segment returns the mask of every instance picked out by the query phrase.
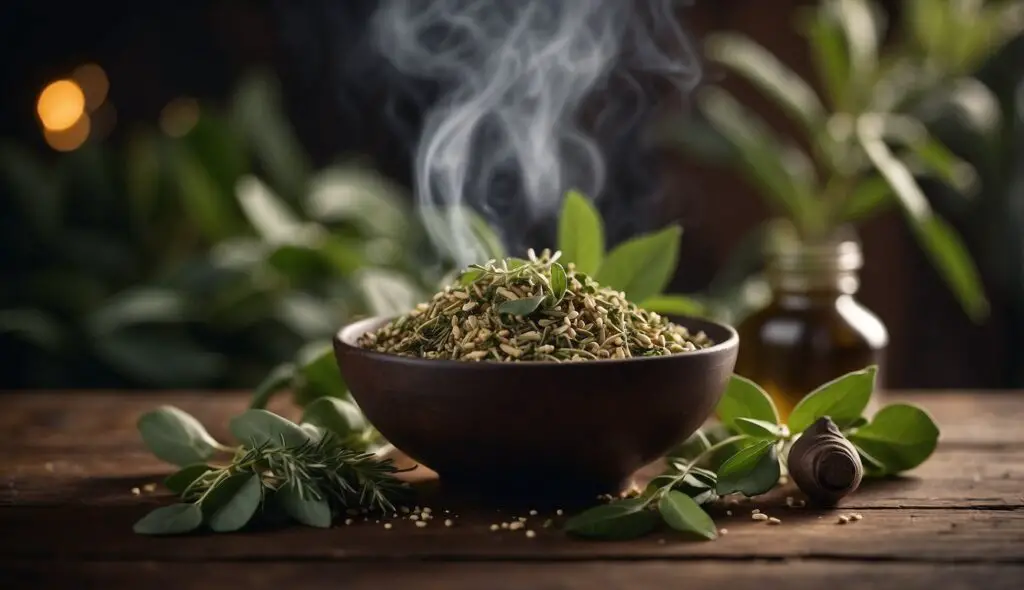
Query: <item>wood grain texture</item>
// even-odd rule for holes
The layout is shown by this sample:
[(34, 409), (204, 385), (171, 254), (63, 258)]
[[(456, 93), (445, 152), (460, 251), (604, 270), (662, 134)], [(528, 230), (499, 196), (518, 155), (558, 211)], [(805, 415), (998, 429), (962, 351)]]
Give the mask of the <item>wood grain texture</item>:
[(352, 563), (222, 562), (190, 563), (97, 561), (93, 562), (68, 562), (45, 568), (29, 562), (0, 563), (0, 576), (23, 583), (19, 588), (73, 588), (77, 590), (108, 590), (113, 589), (178, 590), (237, 588), (243, 579), (245, 590), (279, 590), (286, 587), (307, 590), (374, 590), (409, 587), (422, 590), (627, 590), (663, 588), (727, 588), (731, 590), (764, 590), (771, 587), (892, 590), (934, 589), (951, 590), (1019, 590), (1024, 574), (1024, 565), (1003, 566), (882, 563), (862, 564), (812, 560), (784, 562), (754, 562), (738, 564), (654, 561), (649, 562), (511, 563), (507, 562), (448, 564), (428, 563), (378, 564)]
[[(696, 542), (667, 530), (630, 542), (595, 542), (572, 539), (557, 529), (564, 517), (543, 513), (526, 520), (538, 536), (528, 539), (522, 531), (490, 532), (489, 525), (518, 516), (444, 495), (428, 470), (412, 472), (423, 494), (420, 501), (433, 507), (439, 517), (422, 530), (401, 519), (389, 531), (373, 521), (321, 530), (293, 526), (277, 530), (165, 538), (140, 537), (131, 532), (132, 523), (152, 508), (173, 501), (163, 488), (134, 495), (131, 488), (159, 482), (174, 469), (154, 459), (142, 446), (134, 427), (140, 413), (167, 402), (194, 414), (225, 440), (223, 424), (246, 405), (246, 396), (234, 394), (168, 394), (62, 393), (3, 396), (0, 429), (9, 435), (0, 464), (0, 579), (26, 580), (16, 587), (98, 587), (217, 587), (244, 579), (251, 589), (294, 582), (304, 587), (385, 587), (414, 584), (421, 588), (623, 588), (708, 583), (740, 588), (762, 587), (765, 579), (803, 587), (829, 585), (837, 588), (1018, 587), (1024, 569), (1024, 434), (1017, 426), (1024, 414), (1024, 399), (1020, 395), (906, 394), (888, 396), (925, 406), (941, 425), (944, 439), (932, 459), (905, 477), (868, 483), (834, 510), (786, 508), (785, 496), (801, 497), (791, 485), (751, 502), (716, 507), (712, 516), (728, 533), (715, 542)], [(781, 525), (771, 526), (749, 519), (753, 507), (783, 519)], [(861, 522), (836, 525), (837, 513), (861, 512)], [(456, 521), (450, 529), (440, 524), (445, 516)], [(274, 409), (287, 413), (295, 411), (284, 403)]]

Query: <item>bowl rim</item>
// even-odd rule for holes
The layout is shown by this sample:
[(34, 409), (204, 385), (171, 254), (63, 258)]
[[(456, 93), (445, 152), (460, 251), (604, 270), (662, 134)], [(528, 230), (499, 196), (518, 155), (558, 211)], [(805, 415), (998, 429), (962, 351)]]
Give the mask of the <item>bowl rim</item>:
[(708, 319), (692, 316), (674, 315), (681, 320), (673, 320), (673, 323), (684, 324), (686, 320), (712, 325), (728, 333), (728, 338), (710, 347), (689, 352), (657, 356), (635, 357), (623, 359), (601, 359), (572, 362), (558, 362), (529, 360), (509, 362), (495, 361), (468, 361), (449, 359), (431, 359), (380, 352), (359, 347), (346, 341), (345, 336), (352, 331), (360, 330), (359, 336), (368, 330), (362, 326), (391, 321), (399, 316), (378, 315), (364, 318), (347, 323), (338, 330), (332, 339), (336, 351), (340, 348), (365, 356), (376, 359), (437, 368), (451, 368), (458, 367), (488, 370), (518, 366), (525, 367), (576, 367), (584, 365), (608, 367), (647, 362), (664, 362), (669, 359), (675, 359), (716, 355), (738, 347), (739, 343), (739, 335), (735, 328), (727, 324)]

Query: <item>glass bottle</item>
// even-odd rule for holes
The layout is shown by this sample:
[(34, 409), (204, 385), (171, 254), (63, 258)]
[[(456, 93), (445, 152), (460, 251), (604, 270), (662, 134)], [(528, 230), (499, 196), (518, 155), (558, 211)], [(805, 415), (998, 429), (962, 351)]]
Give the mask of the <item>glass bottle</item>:
[(872, 364), (880, 365), (876, 387), (881, 387), (881, 377), (888, 338), (887, 330), (878, 317), (855, 299), (859, 285), (858, 272), (862, 265), (861, 249), (852, 232), (844, 227), (827, 239), (809, 243), (776, 234), (768, 246), (766, 275), (771, 291), (771, 301), (766, 307), (742, 320), (737, 327), (741, 340), (735, 372), (760, 384), (772, 396), (783, 420), (803, 396), (820, 385), (844, 374)]

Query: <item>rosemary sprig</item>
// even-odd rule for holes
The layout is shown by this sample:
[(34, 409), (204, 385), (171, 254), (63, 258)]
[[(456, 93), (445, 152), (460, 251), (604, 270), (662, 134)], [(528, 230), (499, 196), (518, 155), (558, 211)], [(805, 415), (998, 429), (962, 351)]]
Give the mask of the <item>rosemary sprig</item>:
[[(166, 480), (167, 487), (181, 496), (181, 503), (156, 509), (135, 524), (136, 532), (144, 534), (173, 534), (193, 531), (204, 524), (216, 532), (235, 531), (258, 519), (284, 515), (309, 526), (329, 527), (334, 518), (345, 513), (395, 513), (395, 500), (404, 496), (409, 487), (394, 476), (401, 472), (390, 459), (382, 459), (353, 444), (365, 440), (365, 432), (346, 430), (341, 399), (315, 403), (316, 412), (306, 418), (335, 426), (333, 430), (305, 421), (301, 426), (265, 410), (251, 409), (231, 420), (231, 431), (244, 444), (230, 451), (234, 453), (227, 462), (219, 465), (205, 463), (212, 456), (205, 449), (222, 450), (226, 448), (212, 439), (194, 418), (174, 408), (161, 408), (147, 414), (139, 422), (143, 438), (157, 456), (188, 459), (187, 449), (204, 462), (189, 463)], [(337, 415), (325, 414), (332, 408), (339, 410)]]

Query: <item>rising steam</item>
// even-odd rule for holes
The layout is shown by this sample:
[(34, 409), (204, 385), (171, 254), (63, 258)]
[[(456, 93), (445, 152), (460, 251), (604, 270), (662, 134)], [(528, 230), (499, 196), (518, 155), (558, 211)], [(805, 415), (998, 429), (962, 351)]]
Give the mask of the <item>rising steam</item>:
[(575, 187), (596, 198), (601, 196), (608, 180), (608, 153), (618, 149), (624, 161), (633, 155), (622, 151), (622, 141), (644, 123), (652, 101), (651, 80), (666, 80), (685, 93), (697, 83), (700, 73), (698, 62), (672, 11), (673, 0), (382, 0), (371, 24), (377, 49), (403, 75), (435, 84), (439, 95), (424, 114), (422, 131), (416, 148), (414, 181), (421, 212), (433, 242), (461, 265), (482, 261), (485, 253), (471, 229), (467, 208), (474, 209), (502, 230), (505, 245), (515, 249), (527, 227), (556, 214), (565, 190)]

